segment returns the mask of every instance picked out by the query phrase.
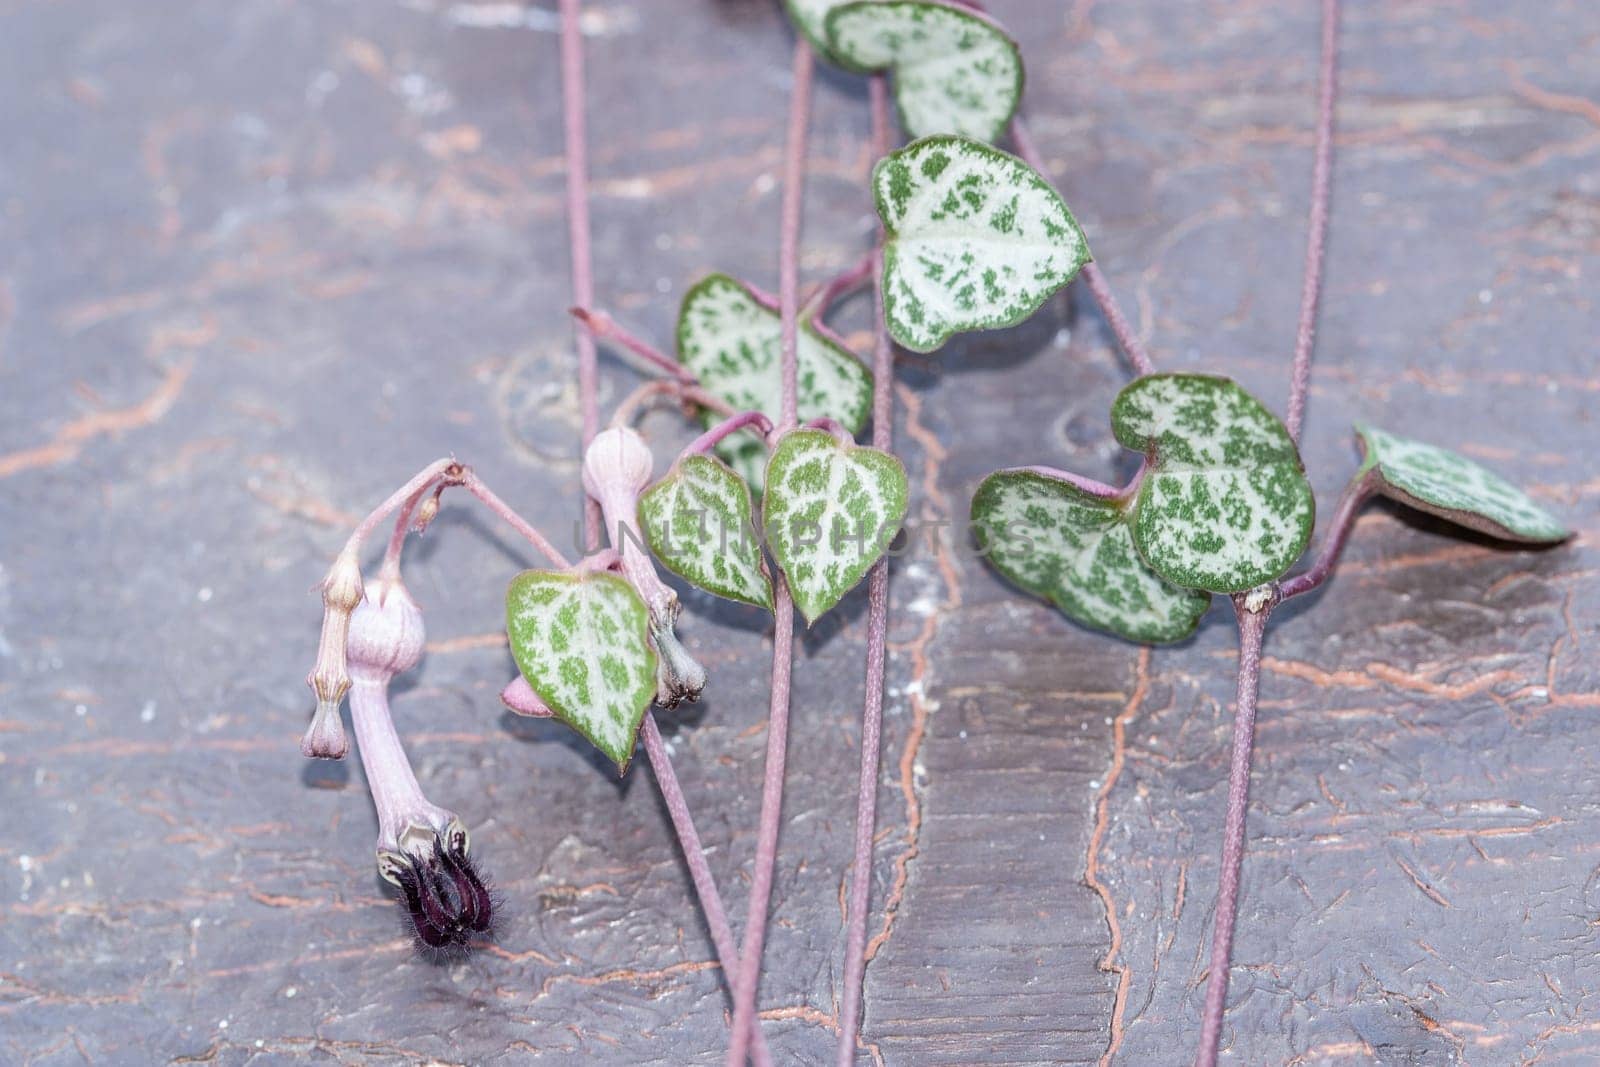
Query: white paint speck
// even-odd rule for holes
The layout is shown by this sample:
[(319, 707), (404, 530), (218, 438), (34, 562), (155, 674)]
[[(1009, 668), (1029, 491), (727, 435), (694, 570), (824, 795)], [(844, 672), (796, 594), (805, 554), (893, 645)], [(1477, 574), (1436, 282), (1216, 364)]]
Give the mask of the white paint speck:
[(88, 709), (86, 705), (82, 704), (77, 704), (74, 709), (75, 714), (80, 717), (83, 717), (87, 715)]
[(298, 992), (297, 987), (291, 986), (286, 988), (283, 995), (287, 998), (294, 998)]
[(208, 586), (199, 588), (197, 595), (197, 599), (202, 603), (208, 603), (213, 597), (213, 590)]
[(1477, 297), (1480, 304), (1487, 305), (1491, 303), (1493, 299), (1493, 292), (1489, 289), (1483, 289), (1478, 292)]
[(141, 709), (139, 717), (141, 722), (146, 723), (152, 722), (155, 718), (157, 705), (154, 700), (147, 700)]

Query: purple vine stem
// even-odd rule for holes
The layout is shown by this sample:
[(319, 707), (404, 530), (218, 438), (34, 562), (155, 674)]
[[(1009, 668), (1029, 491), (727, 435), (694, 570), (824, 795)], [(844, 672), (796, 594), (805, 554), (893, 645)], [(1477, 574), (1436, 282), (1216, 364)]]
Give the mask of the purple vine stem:
[(682, 451), (681, 456), (704, 455), (726, 438), (739, 431), (753, 428), (757, 435), (765, 439), (771, 434), (773, 427), (771, 420), (763, 413), (756, 411), (746, 411), (730, 416), (695, 439)]
[[(861, 722), (860, 761), (848, 911), (843, 994), (836, 1062), (840, 1067), (853, 1067), (864, 988), (866, 929), (870, 906), (878, 782), (880, 771), (881, 725), (884, 692), (888, 598), (888, 558), (874, 565), (869, 577), (865, 692)], [(871, 260), (871, 272), (874, 280), (873, 419), (872, 447), (888, 452), (892, 447), (893, 425), (892, 391), (893, 351), (885, 323), (882, 284), (882, 233)], [(882, 159), (890, 150), (890, 116), (887, 81), (880, 74), (869, 81), (873, 156)]]
[[(563, 121), (566, 156), (566, 212), (568, 221), (572, 290), (575, 304), (584, 308), (594, 304), (591, 232), (588, 197), (588, 157), (586, 123), (584, 57), (580, 23), (580, 0), (560, 0), (561, 29), (560, 58), (563, 99)], [(582, 443), (585, 447), (599, 430), (597, 349), (590, 332), (580, 327), (573, 330), (577, 353), (582, 426)], [(585, 541), (591, 550), (599, 544), (601, 524), (599, 504), (585, 496)]]
[(807, 421), (802, 428), (812, 430), (817, 430), (827, 433), (832, 436), (841, 444), (847, 446), (854, 445), (855, 441), (852, 433), (838, 420), (828, 416), (822, 416)]
[(1237, 594), (1233, 597), (1238, 621), (1240, 651), (1228, 799), (1219, 888), (1215, 908), (1215, 924), (1206, 991), (1197, 1067), (1215, 1067), (1226, 996), (1243, 851), (1263, 636), (1270, 608), (1257, 611), (1245, 606), (1247, 594)]
[(697, 385), (690, 384), (676, 378), (668, 379), (656, 379), (643, 383), (620, 401), (614, 410), (611, 422), (613, 426), (629, 426), (647, 404), (660, 397), (670, 397), (706, 408), (725, 417), (732, 417), (738, 413), (729, 404)]
[(1286, 424), (1292, 440), (1299, 441), (1308, 389), (1316, 320), (1321, 290), (1328, 224), (1333, 146), (1332, 139), (1337, 72), (1338, 0), (1323, 0), (1319, 103), (1316, 129), (1312, 192), (1301, 301), (1294, 354), (1291, 387)]
[[(1140, 377), (1154, 372), (1153, 363), (1118, 304), (1107, 281), (1096, 263), (1092, 260), (1082, 267), (1081, 273), (1119, 344)], [(1011, 122), (1010, 135), (1018, 156), (1048, 181), (1045, 164), (1023, 120), (1017, 116)]]
[[(706, 860), (700, 840), (653, 714), (645, 715), (641, 728), (641, 739), (655, 775), (665, 804), (676, 831), (718, 957), (725, 974), (731, 977), (737, 974), (740, 966), (738, 948), (723, 903)], [(757, 1033), (751, 1055), (759, 1067), (770, 1067), (771, 1057), (762, 1036)]]
[[(740, 964), (735, 984), (736, 993), (732, 1039), (726, 1060), (728, 1067), (743, 1067), (756, 1021), (756, 999), (780, 824), (790, 706), (794, 616), (793, 601), (781, 568), (774, 576), (774, 607), (775, 625), (767, 744), (757, 845)], [(804, 165), (814, 61), (810, 45), (802, 35), (795, 47), (785, 150), (780, 236), (780, 287), (782, 398), (777, 430), (781, 435), (797, 424), (798, 250), (803, 194)]]
[[(1283, 593), (1280, 587), (1234, 595), (1240, 642), (1237, 699), (1219, 888), (1213, 918), (1213, 940), (1196, 1067), (1215, 1067), (1226, 1003), (1245, 834), (1261, 652), (1268, 615)], [(1339, 13), (1339, 0), (1323, 0), (1318, 112), (1306, 265), (1292, 376), (1288, 426), (1297, 441), (1309, 382), (1315, 316), (1319, 302), (1329, 201)], [(1360, 503), (1362, 478), (1358, 478), (1343, 500), (1321, 557), (1306, 574), (1287, 583), (1313, 588), (1330, 573)]]
[(875, 253), (869, 253), (819, 287), (814, 294), (807, 299), (801, 311), (801, 318), (819, 319), (825, 316), (834, 303), (867, 283), (875, 272)]
[(653, 371), (665, 374), (687, 384), (695, 384), (696, 380), (693, 374), (679, 362), (624, 327), (604, 312), (577, 306), (569, 308), (569, 313), (593, 339), (613, 341), (637, 357)]
[(556, 567), (564, 569), (569, 566), (562, 553), (535, 528), (500, 498), (469, 469), (463, 473), (461, 484), (475, 497), (528, 541)]
[[(574, 303), (585, 308), (593, 305), (592, 249), (588, 207), (583, 52), (580, 25), (580, 0), (560, 0), (563, 113), (568, 158), (567, 193)], [(642, 725), (647, 750), (655, 742), (650, 758), (684, 852), (728, 980), (737, 990), (739, 971), (730, 970), (732, 935), (718, 941), (717, 916), (726, 930), (726, 916), (711, 880), (674, 772), (659, 737), (652, 710), (646, 712)], [(575, 331), (579, 356), (579, 387), (584, 446), (594, 437), (599, 428), (597, 354), (592, 336), (580, 322)], [(585, 543), (591, 554), (600, 546), (601, 528), (599, 502), (585, 496)], [(493, 507), (505, 508), (502, 517), (537, 536), (536, 532), (482, 486), (485, 496), (473, 491)], [(761, 1035), (757, 1033), (754, 1052), (759, 1067), (767, 1067), (772, 1061)], [(691, 391), (682, 381), (645, 383), (652, 386), (676, 385), (681, 396)], [(788, 594), (780, 579), (779, 588)]]
[(1376, 491), (1378, 479), (1375, 470), (1367, 469), (1359, 473), (1343, 492), (1315, 562), (1307, 571), (1283, 580), (1280, 586), (1280, 595), (1285, 600), (1317, 589), (1331, 575), (1362, 506)]

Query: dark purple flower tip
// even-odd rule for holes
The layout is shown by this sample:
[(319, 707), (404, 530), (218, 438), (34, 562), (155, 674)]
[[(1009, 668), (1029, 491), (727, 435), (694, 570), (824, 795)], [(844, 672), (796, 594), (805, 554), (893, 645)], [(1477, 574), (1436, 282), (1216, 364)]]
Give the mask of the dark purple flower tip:
[(448, 956), (465, 955), (475, 934), (487, 934), (493, 926), (494, 906), (492, 895), (475, 869), (467, 852), (464, 835), (451, 834), (448, 845), (443, 837), (435, 838), (431, 855), (420, 857), (407, 852), (393, 870), (419, 947)]

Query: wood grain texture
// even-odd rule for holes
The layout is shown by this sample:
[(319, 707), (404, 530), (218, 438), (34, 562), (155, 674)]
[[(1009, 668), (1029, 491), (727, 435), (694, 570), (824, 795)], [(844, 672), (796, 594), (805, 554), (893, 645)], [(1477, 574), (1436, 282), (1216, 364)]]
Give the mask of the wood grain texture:
[[(429, 798), (461, 812), (507, 903), (496, 948), (450, 968), (415, 961), (371, 857), (376, 824), (356, 766), (307, 765), (297, 754), (318, 611), (311, 589), (356, 516), (429, 459), (452, 451), (565, 544), (578, 517), (577, 410), (568, 322), (554, 15), (546, 7), (430, 0), (387, 5), (67, 1), (0, 8), (0, 618), (0, 926), (0, 1062), (717, 1063), (726, 1035), (721, 978), (646, 767), (620, 781), (566, 729), (505, 714), (495, 696), (513, 670), (498, 631), (505, 581), (531, 559), (462, 499), (448, 505), (406, 564), (433, 646), (394, 698), (398, 723)], [(1357, 461), (1349, 424), (1359, 417), (1466, 453), (1524, 484), (1580, 531), (1577, 542), (1549, 552), (1510, 552), (1383, 505), (1366, 514), (1330, 587), (1277, 613), (1270, 634), (1225, 1058), (1228, 1063), (1585, 1064), (1600, 1057), (1594, 924), (1600, 916), (1600, 702), (1593, 276), (1600, 267), (1600, 87), (1594, 5), (1417, 1), (1348, 12), (1329, 270), (1304, 451), (1324, 511)], [(1088, 633), (1003, 586), (954, 534), (923, 531), (894, 567), (883, 783), (862, 1063), (1009, 1063), (1183, 1063), (1197, 1028), (1226, 775), (1234, 636), (1221, 608), (1190, 643), (1150, 653)], [(1066, 197), (1161, 368), (1226, 372), (1280, 409), (1286, 392), (1310, 172), (1315, 4), (996, 1), (1030, 61), (1026, 110)], [(683, 288), (713, 268), (773, 284), (788, 34), (776, 5), (748, 0), (589, 3), (597, 284), (606, 307), (665, 344)], [(987, 471), (1037, 461), (1111, 480), (1128, 471), (1105, 414), (1126, 373), (1077, 287), (1023, 326), (903, 360), (897, 394), (915, 520), (956, 520)], [(866, 608), (859, 591), (806, 636), (797, 681), (789, 792), (761, 1005), (779, 1062), (825, 1063), (837, 1004)], [(662, 723), (731, 912), (741, 915), (758, 798), (766, 662), (761, 615), (688, 592), (682, 635), (713, 675), (705, 702)], [(816, 100), (803, 270), (810, 281), (852, 263), (870, 238), (865, 87), (829, 74)], [(664, 453), (693, 432), (661, 413), (645, 425)], [(632, 386), (632, 371), (605, 359), (603, 403)]]

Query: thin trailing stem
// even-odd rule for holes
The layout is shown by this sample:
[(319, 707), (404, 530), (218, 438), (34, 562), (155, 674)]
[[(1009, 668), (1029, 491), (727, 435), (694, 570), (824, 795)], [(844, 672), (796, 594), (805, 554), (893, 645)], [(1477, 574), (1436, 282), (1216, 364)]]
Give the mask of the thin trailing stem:
[(725, 417), (733, 417), (737, 412), (731, 405), (700, 387), (674, 379), (656, 379), (642, 384), (624, 398), (614, 409), (611, 424), (615, 426), (629, 426), (649, 404), (655, 400), (667, 397), (701, 406)]
[[(726, 1060), (729, 1067), (743, 1067), (751, 1035), (756, 1026), (756, 1000), (780, 826), (791, 691), (794, 612), (790, 589), (780, 569), (774, 577), (775, 625), (766, 754), (757, 845), (736, 992), (732, 1040)], [(798, 256), (805, 156), (814, 61), (810, 45), (803, 36), (796, 43), (786, 139), (780, 241), (780, 292), (782, 392), (777, 432), (787, 432), (797, 424)]]
[(387, 584), (400, 580), (400, 563), (403, 546), (411, 527), (415, 511), (424, 496), (435, 489), (437, 479), (422, 485), (409, 496), (399, 510), (380, 570), (380, 580)]
[[(738, 948), (721, 898), (716, 886), (680, 785), (676, 776), (652, 710), (646, 714), (641, 726), (641, 740), (650, 762), (670, 818), (675, 828), (720, 963), (731, 986), (738, 972), (739, 962)], [(771, 1064), (770, 1053), (761, 1035), (756, 1033), (752, 1047), (752, 1057), (760, 1067), (767, 1067)]]
[(650, 371), (663, 374), (689, 384), (695, 383), (695, 376), (679, 362), (624, 327), (605, 312), (582, 307), (572, 307), (568, 311), (595, 340), (614, 342), (632, 355)]
[(557, 568), (565, 569), (570, 565), (561, 552), (539, 531), (499, 497), (471, 469), (462, 472), (460, 484), (531, 544)]
[[(1330, 574), (1360, 506), (1372, 488), (1369, 478), (1359, 475), (1345, 493), (1319, 558), (1309, 571), (1278, 586), (1270, 586), (1233, 596), (1239, 630), (1239, 654), (1235, 724), (1219, 889), (1213, 917), (1213, 939), (1196, 1067), (1215, 1067), (1225, 1011), (1247, 820), (1249, 783), (1262, 647), (1269, 614), (1284, 595), (1297, 595), (1321, 584)], [(1323, 0), (1317, 132), (1305, 275), (1292, 372), (1287, 424), (1291, 437), (1298, 442), (1308, 385), (1315, 319), (1320, 293), (1327, 223), (1332, 155), (1332, 126), (1337, 80), (1338, 0)]]
[[(560, 0), (561, 30), (560, 59), (563, 96), (563, 119), (566, 160), (566, 212), (568, 221), (572, 292), (575, 304), (584, 308), (594, 304), (591, 233), (588, 192), (588, 162), (583, 42), (580, 28), (581, 0)], [(592, 334), (580, 327), (575, 329), (583, 444), (585, 448), (599, 430), (597, 350)], [(585, 496), (585, 544), (591, 551), (600, 543), (601, 525), (599, 505)]]
[(392, 513), (429, 487), (449, 470), (457, 465), (453, 458), (442, 458), (426, 466), (367, 515), (350, 535), (343, 550), (345, 555), (356, 556), (368, 536)]
[(1314, 563), (1307, 571), (1283, 580), (1280, 586), (1281, 597), (1285, 600), (1311, 591), (1319, 587), (1332, 573), (1361, 508), (1377, 490), (1377, 475), (1374, 469), (1366, 469), (1358, 473), (1342, 494), (1334, 516), (1325, 535), (1320, 551)]
[[(888, 558), (877, 561), (869, 575), (866, 665), (853, 855), (849, 893), (843, 995), (836, 1060), (839, 1067), (852, 1067), (855, 1060), (865, 974), (866, 927), (870, 907), (885, 674), (888, 597)], [(882, 283), (882, 234), (871, 260), (871, 272), (874, 279), (874, 370), (873, 447), (885, 451), (891, 450), (893, 433), (893, 348), (885, 325)], [(868, 83), (874, 158), (883, 158), (890, 150), (890, 117), (887, 81), (881, 74)]]
[[(1106, 279), (1095, 262), (1090, 260), (1080, 271), (1120, 346), (1139, 376), (1154, 373), (1154, 366), (1149, 356), (1117, 302)], [(1013, 119), (1010, 128), (1011, 138), (1020, 158), (1047, 180), (1045, 164), (1023, 120), (1018, 117)]]
[(682, 456), (704, 455), (725, 439), (735, 433), (745, 430), (751, 430), (764, 441), (772, 431), (772, 424), (765, 414), (757, 411), (747, 411), (730, 416), (695, 439), (683, 451)]
[(876, 252), (869, 252), (854, 264), (820, 286), (805, 302), (801, 310), (801, 319), (819, 319), (825, 316), (834, 304), (844, 297), (867, 284), (875, 272)]
[(1299, 442), (1308, 390), (1316, 321), (1323, 279), (1329, 210), (1333, 147), (1332, 143), (1337, 79), (1337, 49), (1339, 18), (1339, 0), (1323, 0), (1319, 100), (1315, 139), (1315, 155), (1303, 284), (1294, 353), (1290, 395), (1286, 422), (1291, 438)]
[[(567, 199), (571, 247), (574, 303), (582, 308), (594, 305), (587, 185), (587, 160), (582, 41), (579, 23), (580, 0), (560, 0), (565, 134), (568, 154)], [(651, 713), (647, 713), (643, 726), (645, 742), (699, 893), (728, 980), (738, 988), (738, 973), (727, 968), (733, 957), (733, 938), (704, 862), (704, 857)], [(585, 448), (598, 431), (598, 370), (594, 340), (585, 324), (576, 327), (579, 355), (579, 390)], [(619, 407), (628, 411), (655, 393), (670, 392), (708, 407), (717, 407), (712, 396), (678, 379), (648, 383)], [(601, 514), (598, 501), (585, 495), (585, 546), (592, 555), (601, 542)], [(527, 536), (534, 531), (475, 479), (466, 486)], [(770, 1065), (769, 1055), (758, 1034), (754, 1053), (759, 1067)], [(646, 395), (643, 388), (669, 386)], [(684, 839), (683, 826), (688, 825), (689, 837)]]
[(781, 351), (782, 394), (777, 429), (781, 433), (793, 428), (798, 423), (798, 318), (799, 246), (803, 199), (804, 172), (814, 60), (809, 43), (802, 37), (797, 43), (794, 55), (790, 107), (786, 137), (780, 231), (779, 289), (782, 346)]
[(1245, 594), (1238, 594), (1233, 598), (1238, 621), (1240, 652), (1227, 810), (1218, 895), (1215, 907), (1213, 939), (1196, 1067), (1215, 1067), (1227, 990), (1242, 863), (1263, 637), (1271, 605), (1254, 611), (1245, 606)]

